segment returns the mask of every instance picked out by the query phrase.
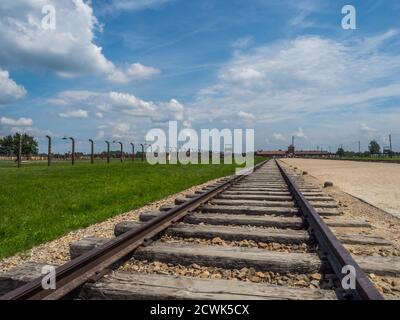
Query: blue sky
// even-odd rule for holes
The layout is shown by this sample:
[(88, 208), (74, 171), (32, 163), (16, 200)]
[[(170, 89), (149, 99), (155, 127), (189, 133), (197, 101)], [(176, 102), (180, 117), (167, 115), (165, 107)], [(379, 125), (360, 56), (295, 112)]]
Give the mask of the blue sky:
[[(383, 145), (387, 145), (387, 134), (392, 133), (395, 150), (400, 150), (400, 78), (399, 34), (400, 30), (400, 2), (392, 0), (333, 1), (313, 0), (298, 1), (280, 0), (225, 1), (219, 0), (124, 0), (120, 1), (42, 0), (2, 0), (0, 4), (0, 135), (23, 131), (35, 135), (40, 143), (41, 151), (45, 151), (45, 134), (55, 136), (55, 151), (65, 151), (69, 147), (59, 138), (72, 135), (78, 139), (78, 150), (88, 151), (87, 138), (95, 138), (101, 150), (105, 139), (142, 142), (148, 129), (166, 127), (168, 120), (177, 120), (182, 128), (255, 128), (256, 148), (273, 149), (287, 147), (293, 134), (299, 148), (314, 148), (318, 145), (335, 149), (342, 143), (348, 149), (355, 149), (360, 139), (364, 150), (369, 140), (376, 139)], [(356, 8), (357, 30), (345, 30), (341, 27), (342, 7), (350, 3)], [(56, 8), (56, 30), (44, 30), (41, 24), (43, 6), (49, 4)]]

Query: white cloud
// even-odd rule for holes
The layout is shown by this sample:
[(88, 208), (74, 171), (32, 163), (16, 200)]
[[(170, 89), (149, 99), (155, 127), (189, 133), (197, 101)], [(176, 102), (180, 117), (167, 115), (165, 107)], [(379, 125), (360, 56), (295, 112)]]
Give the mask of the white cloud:
[(315, 26), (317, 24), (310, 18), (310, 14), (320, 10), (320, 6), (325, 5), (317, 1), (309, 0), (303, 1), (297, 1), (293, 4), (296, 9), (296, 15), (288, 21), (291, 28), (297, 28), (295, 29), (303, 28), (307, 28)]
[(109, 14), (118, 11), (135, 11), (153, 8), (156, 8), (164, 4), (173, 1), (171, 0), (119, 0), (117, 1), (113, 1), (110, 3), (104, 4), (100, 4), (98, 10), (100, 14)]
[(24, 87), (20, 85), (18, 85), (15, 81), (10, 78), (9, 72), (0, 68), (0, 104), (5, 104), (10, 103), (26, 95), (26, 91)]
[(251, 120), (255, 119), (255, 116), (252, 114), (248, 112), (240, 111), (239, 110), (238, 115), (239, 117), (247, 120)]
[(275, 140), (282, 141), (286, 141), (286, 137), (281, 133), (273, 133), (273, 137)]
[(126, 74), (134, 79), (137, 78), (148, 78), (152, 76), (160, 73), (160, 70), (152, 67), (147, 67), (139, 63), (134, 63), (127, 69)]
[[(96, 29), (101, 31), (102, 27), (95, 16), (89, 2), (81, 0), (21, 0), (17, 1), (11, 0), (1, 0), (0, 5), (0, 44), (0, 65), (18, 66), (22, 65), (26, 68), (45, 68), (65, 77), (70, 77), (82, 75), (105, 75), (110, 81), (125, 82), (140, 78), (141, 74), (129, 75), (104, 56), (102, 48), (94, 43)], [(41, 12), (43, 6), (53, 4), (56, 9), (56, 30), (45, 30), (41, 23), (43, 16)]]
[(139, 63), (135, 63), (130, 65), (125, 71), (120, 70), (116, 70), (108, 76), (108, 79), (114, 82), (119, 83), (126, 83), (134, 80), (147, 79), (155, 75), (160, 73), (160, 70), (156, 68), (150, 67), (145, 66)]
[(180, 102), (175, 99), (171, 99), (169, 102), (165, 102), (160, 104), (160, 108), (163, 114), (162, 116), (153, 118), (155, 121), (164, 122), (171, 120), (182, 121), (184, 121), (184, 107)]
[(99, 130), (96, 135), (96, 140), (103, 139), (105, 136), (105, 132), (103, 130)]
[[(303, 36), (291, 40), (279, 41), (252, 49), (235, 52), (231, 60), (218, 70), (218, 81), (213, 85), (205, 88), (199, 92), (197, 99), (190, 107), (197, 121), (210, 122), (234, 121), (234, 115), (241, 111), (253, 114), (255, 118), (254, 125), (259, 127), (275, 123), (294, 124), (300, 121), (311, 121), (315, 114), (328, 121), (330, 116), (323, 117), (323, 113), (338, 113), (350, 110), (361, 110), (366, 113), (384, 102), (396, 97), (400, 97), (400, 81), (398, 77), (400, 70), (400, 56), (385, 48), (394, 44), (397, 31), (391, 30), (383, 34), (373, 37), (339, 41), (316, 36)], [(296, 134), (305, 138), (304, 132), (299, 130)]]
[(366, 123), (361, 123), (361, 130), (364, 131), (365, 131), (369, 133), (376, 132), (377, 130), (368, 126)]
[(110, 125), (112, 128), (112, 137), (115, 138), (122, 138), (128, 135), (130, 131), (131, 128), (129, 123), (113, 123), (114, 122), (110, 123)]
[[(360, 129), (363, 137), (373, 138), (377, 138), (380, 135), (382, 135), (382, 132), (380, 132), (375, 128), (370, 127), (367, 123), (363, 122), (360, 125)], [(385, 128), (381, 128), (381, 131), (386, 131)], [(389, 126), (389, 121), (388, 124)], [(384, 136), (386, 136), (385, 134)]]
[(119, 123), (115, 125), (115, 129), (120, 132), (125, 133), (129, 131), (130, 129), (130, 125), (127, 123)]
[(303, 128), (299, 128), (295, 133), (294, 135), (299, 138), (307, 138), (307, 137), (304, 132)]
[[(184, 121), (187, 120), (184, 107), (180, 102), (175, 99), (165, 102), (156, 103), (151, 101), (145, 101), (131, 94), (113, 91), (107, 92), (81, 91), (65, 91), (60, 93), (55, 97), (48, 100), (50, 104), (56, 101), (58, 105), (64, 108), (70, 108), (76, 105), (82, 106), (86, 110), (91, 110), (100, 118), (107, 112), (108, 116), (119, 117), (125, 117), (146, 118), (153, 122), (166, 122), (170, 120)], [(79, 115), (86, 111), (86, 117), (88, 111), (80, 110)], [(70, 115), (70, 112), (65, 113)]]
[(132, 127), (130, 123), (126, 122), (118, 122), (112, 121), (99, 127), (98, 128), (99, 130), (96, 135), (97, 139), (100, 139), (106, 137), (104, 136), (108, 136), (114, 139), (130, 139), (134, 140), (135, 133), (132, 129)]
[(134, 112), (136, 116), (137, 115), (143, 115), (143, 113), (153, 111), (155, 106), (152, 102), (147, 102), (140, 99), (133, 95), (124, 93), (117, 92), (112, 92), (106, 93), (104, 94), (100, 94), (100, 96), (104, 96), (108, 101), (108, 102), (112, 107), (121, 109), (125, 109), (130, 112)]
[(14, 119), (5, 117), (1, 117), (0, 120), (0, 124), (8, 126), (32, 126), (33, 124), (33, 120), (29, 118), (24, 118)]
[(245, 37), (239, 38), (232, 42), (231, 45), (232, 47), (236, 49), (240, 49), (245, 48), (251, 45), (253, 41), (253, 37), (251, 36), (247, 36)]
[(88, 112), (86, 110), (78, 109), (80, 110), (75, 110), (63, 113), (59, 113), (59, 116), (65, 118), (88, 118)]
[(49, 130), (45, 130), (35, 127), (14, 127), (9, 130), (13, 133), (25, 133), (35, 137), (42, 137), (46, 135), (49, 135), (53, 137), (58, 137)]
[[(97, 117), (95, 122), (102, 122), (97, 127), (97, 136), (104, 137), (110, 136), (115, 139), (125, 139), (136, 140), (140, 135), (144, 135), (151, 128), (164, 126), (169, 121), (176, 120), (184, 127), (190, 127), (193, 119), (190, 115), (190, 113), (178, 100), (174, 99), (163, 102), (146, 101), (139, 98), (132, 94), (114, 91), (106, 92), (84, 91), (64, 91), (46, 101), (49, 105), (53, 105), (61, 109), (59, 116), (64, 117), (87, 117), (92, 114)], [(82, 109), (70, 111), (78, 106)]]

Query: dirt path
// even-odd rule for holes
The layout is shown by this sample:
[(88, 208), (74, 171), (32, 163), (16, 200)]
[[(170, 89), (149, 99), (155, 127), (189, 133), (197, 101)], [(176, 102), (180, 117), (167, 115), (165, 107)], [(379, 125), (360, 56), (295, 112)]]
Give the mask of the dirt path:
[(400, 218), (400, 164), (377, 163), (348, 161), (327, 160), (307, 159), (284, 159), (285, 162), (302, 170), (307, 172), (322, 182), (326, 181), (330, 181), (341, 190), (365, 201), (395, 216)]

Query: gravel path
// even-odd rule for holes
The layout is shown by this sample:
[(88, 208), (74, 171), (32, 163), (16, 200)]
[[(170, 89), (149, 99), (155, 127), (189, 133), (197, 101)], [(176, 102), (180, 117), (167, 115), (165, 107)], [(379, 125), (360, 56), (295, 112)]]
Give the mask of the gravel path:
[[(312, 168), (312, 163), (307, 161), (318, 162), (322, 165), (327, 162), (347, 162), (345, 161), (340, 161), (298, 159), (283, 159), (283, 162), (291, 165), (297, 168), (296, 172), (300, 174), (303, 170), (309, 173), (302, 176), (306, 181), (320, 187), (328, 195), (337, 201), (343, 218), (364, 220), (372, 225), (372, 229), (368, 229), (352, 230), (347, 227), (347, 232), (365, 234), (378, 235), (386, 239), (391, 241), (393, 245), (388, 247), (374, 246), (368, 246), (344, 245), (353, 255), (382, 256), (400, 256), (400, 223), (399, 218), (386, 212), (359, 199), (361, 197), (354, 197), (347, 192), (343, 192), (336, 181), (330, 177), (334, 176), (336, 171), (333, 169), (328, 179), (323, 177), (322, 178), (315, 174)], [(386, 298), (395, 299), (400, 299), (400, 278), (383, 277), (370, 273), (368, 276), (378, 289)], [(326, 180), (333, 181), (334, 187), (323, 188), (323, 185)], [(332, 228), (337, 232), (341, 228)], [(326, 170), (321, 167), (321, 171)], [(395, 164), (389, 164), (391, 167)], [(349, 182), (352, 181), (350, 177)]]
[(302, 170), (306, 171), (311, 175), (322, 181), (331, 181), (343, 191), (363, 200), (383, 210), (400, 218), (400, 164), (395, 164), (332, 160), (304, 159), (284, 159), (285, 162)]

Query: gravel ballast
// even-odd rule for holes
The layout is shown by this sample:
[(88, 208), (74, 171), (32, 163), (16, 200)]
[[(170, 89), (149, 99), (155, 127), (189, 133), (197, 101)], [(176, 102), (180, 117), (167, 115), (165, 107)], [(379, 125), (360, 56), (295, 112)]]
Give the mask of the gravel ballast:
[(86, 228), (73, 231), (55, 240), (42, 244), (24, 252), (6, 258), (0, 261), (0, 272), (4, 272), (9, 270), (26, 262), (34, 262), (58, 265), (64, 264), (70, 260), (69, 248), (69, 244), (87, 237), (111, 238), (114, 237), (114, 226), (118, 223), (125, 221), (133, 221), (138, 220), (140, 212), (157, 211), (160, 206), (165, 205), (174, 205), (174, 201), (176, 197), (181, 197), (187, 194), (193, 193), (207, 186), (216, 182), (222, 178), (212, 180), (200, 185), (194, 186), (179, 193), (171, 195), (161, 200), (154, 202), (142, 207), (116, 216), (99, 223), (90, 226)]

